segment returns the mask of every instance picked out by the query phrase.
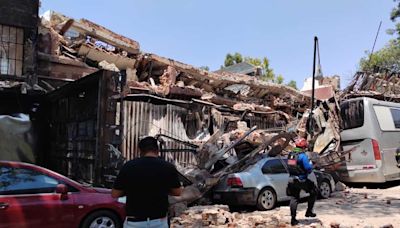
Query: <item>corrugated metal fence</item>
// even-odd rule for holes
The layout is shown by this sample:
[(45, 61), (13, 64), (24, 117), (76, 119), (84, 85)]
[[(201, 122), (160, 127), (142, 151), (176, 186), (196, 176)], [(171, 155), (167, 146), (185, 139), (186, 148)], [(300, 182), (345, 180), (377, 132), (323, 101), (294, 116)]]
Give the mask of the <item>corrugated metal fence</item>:
[[(188, 110), (171, 104), (158, 105), (146, 102), (134, 101), (124, 101), (124, 130), (122, 147), (123, 155), (128, 161), (139, 156), (138, 143), (141, 138), (147, 136), (154, 136), (157, 134), (163, 134), (185, 141), (190, 141), (186, 132), (185, 121), (188, 121), (186, 117), (187, 117)], [(181, 165), (195, 164), (195, 156), (190, 152), (169, 152), (165, 154), (167, 160), (174, 160)], [(171, 140), (165, 140), (167, 148), (174, 149), (184, 149), (186, 147), (180, 143), (177, 143)]]

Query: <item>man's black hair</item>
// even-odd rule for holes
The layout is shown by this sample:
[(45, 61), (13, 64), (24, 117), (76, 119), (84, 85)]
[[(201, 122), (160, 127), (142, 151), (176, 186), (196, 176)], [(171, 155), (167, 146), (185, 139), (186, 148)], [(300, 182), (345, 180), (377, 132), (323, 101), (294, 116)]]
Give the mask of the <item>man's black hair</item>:
[(157, 152), (159, 151), (158, 142), (154, 137), (149, 136), (140, 140), (138, 146), (140, 150), (141, 155), (143, 155), (149, 152)]

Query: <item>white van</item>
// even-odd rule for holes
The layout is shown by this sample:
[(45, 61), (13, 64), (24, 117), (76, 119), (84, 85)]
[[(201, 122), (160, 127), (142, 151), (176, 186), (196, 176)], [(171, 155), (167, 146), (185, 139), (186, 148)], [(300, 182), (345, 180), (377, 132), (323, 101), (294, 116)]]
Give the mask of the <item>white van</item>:
[(346, 156), (346, 160), (341, 165), (338, 170), (341, 180), (347, 182), (381, 183), (400, 179), (400, 104), (373, 99), (371, 98), (362, 97), (347, 100), (341, 104), (341, 114), (343, 122), (343, 130), (341, 133), (341, 144), (344, 150), (348, 150), (356, 146), (355, 151)]

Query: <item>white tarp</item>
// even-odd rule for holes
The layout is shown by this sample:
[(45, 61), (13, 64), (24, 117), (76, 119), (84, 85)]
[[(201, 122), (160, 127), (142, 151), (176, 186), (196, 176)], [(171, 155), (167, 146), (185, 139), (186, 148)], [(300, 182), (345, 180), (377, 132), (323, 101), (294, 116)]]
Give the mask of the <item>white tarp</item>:
[(14, 116), (4, 115), (0, 115), (0, 160), (19, 161), (34, 163), (35, 159), (33, 147), (34, 141), (32, 133), (32, 124), (30, 120), (29, 115), (23, 114), (18, 114)]

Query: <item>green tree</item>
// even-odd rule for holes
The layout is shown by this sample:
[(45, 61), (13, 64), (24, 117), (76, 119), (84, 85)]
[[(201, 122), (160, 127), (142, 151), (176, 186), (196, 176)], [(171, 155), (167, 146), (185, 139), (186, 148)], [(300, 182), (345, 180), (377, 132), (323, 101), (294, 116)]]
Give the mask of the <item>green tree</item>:
[(292, 80), (288, 82), (287, 85), (288, 86), (293, 88), (297, 90), (298, 88), (297, 89), (297, 85), (296, 81)]
[(276, 78), (275, 82), (278, 84), (282, 84), (284, 81), (284, 79), (282, 75), (278, 75)]
[(225, 67), (233, 65), (238, 63), (245, 62), (249, 63), (257, 67), (261, 67), (263, 71), (263, 73), (260, 78), (262, 80), (282, 84), (284, 80), (284, 76), (280, 75), (276, 77), (272, 68), (270, 67), (269, 60), (267, 57), (261, 58), (263, 59), (251, 57), (244, 57), (239, 53), (235, 52), (237, 53), (232, 54), (228, 53), (225, 58), (224, 65)]
[[(390, 19), (394, 22), (398, 21), (397, 20), (400, 16), (400, 0), (395, 0), (393, 1), (397, 4), (396, 5), (392, 10), (391, 14), (390, 15)], [(393, 34), (397, 33), (397, 39), (399, 39), (400, 41), (400, 23), (396, 23), (395, 26), (395, 28), (393, 29), (388, 30), (388, 33)]]
[[(245, 56), (244, 61), (258, 67), (261, 67), (263, 70), (263, 75), (261, 76), (261, 80), (272, 82), (275, 82), (275, 75), (272, 68), (270, 67), (268, 58), (266, 57), (265, 56), (262, 60), (258, 58), (246, 57)], [(282, 77), (282, 83), (283, 81), (283, 75)]]
[(360, 60), (360, 70), (365, 71), (372, 72), (370, 71), (388, 70), (392, 72), (400, 72), (400, 47), (399, 40), (391, 40), (386, 46), (371, 55), (369, 52), (366, 52), (366, 56)]
[(207, 66), (203, 66), (199, 67), (201, 70), (209, 71), (211, 69)]
[(236, 52), (237, 53), (232, 54), (228, 53), (225, 58), (224, 65), (226, 67), (243, 62), (243, 58), (241, 54)]
[(395, 28), (388, 31), (388, 33), (395, 35), (397, 39), (390, 40), (383, 48), (379, 50), (372, 54), (367, 51), (366, 56), (361, 59), (359, 65), (359, 69), (362, 71), (367, 71), (369, 72), (386, 70), (394, 72), (399, 72), (400, 68), (400, 23), (396, 23), (400, 15), (400, 0), (393, 0), (396, 4), (392, 11), (390, 15), (390, 19), (395, 23)]

